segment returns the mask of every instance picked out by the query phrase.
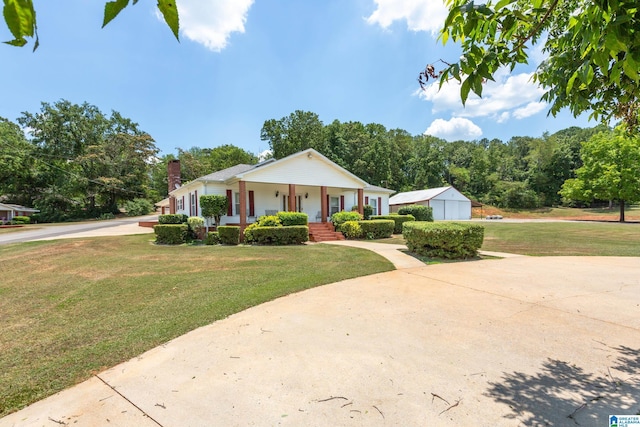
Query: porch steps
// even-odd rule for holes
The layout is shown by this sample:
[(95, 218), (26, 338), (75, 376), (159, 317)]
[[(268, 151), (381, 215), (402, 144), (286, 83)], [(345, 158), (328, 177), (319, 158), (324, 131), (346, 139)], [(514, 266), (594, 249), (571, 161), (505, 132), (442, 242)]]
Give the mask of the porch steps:
[(309, 240), (312, 242), (322, 242), (327, 241), (346, 240), (341, 232), (336, 232), (333, 226), (330, 222), (325, 223), (319, 222), (308, 222), (309, 232)]

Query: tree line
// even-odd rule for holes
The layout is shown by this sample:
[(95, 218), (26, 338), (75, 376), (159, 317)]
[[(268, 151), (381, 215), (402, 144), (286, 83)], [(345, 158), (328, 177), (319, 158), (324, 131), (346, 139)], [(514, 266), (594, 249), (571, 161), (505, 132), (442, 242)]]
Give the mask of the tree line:
[[(640, 199), (640, 144), (623, 133), (601, 126), (590, 128), (571, 127), (552, 134), (546, 133), (540, 137), (516, 136), (505, 142), (498, 139), (449, 142), (429, 135), (412, 135), (401, 129), (386, 129), (382, 124), (334, 121), (326, 125), (312, 112), (296, 111), (285, 117), (266, 120), (261, 130), (261, 139), (268, 142), (273, 157), (278, 159), (308, 148), (314, 148), (334, 162), (372, 185), (385, 187), (399, 192), (452, 185), (473, 200), (505, 208), (529, 208), (567, 204), (587, 204), (595, 200), (625, 200), (631, 203)], [(141, 200), (156, 202), (167, 196), (167, 162), (172, 159), (180, 159), (183, 182), (242, 163), (254, 164), (261, 160), (258, 156), (234, 145), (227, 144), (212, 148), (177, 148), (177, 153), (160, 156), (155, 141), (134, 122), (115, 111), (108, 115), (88, 103), (78, 105), (65, 100), (51, 104), (43, 102), (38, 113), (22, 113), (15, 123), (0, 117), (0, 201), (22, 204), (41, 210), (38, 220), (49, 221), (99, 217), (106, 214), (118, 214), (126, 203)], [(619, 157), (609, 162), (628, 161), (629, 185), (623, 185), (613, 169), (602, 170), (603, 152), (609, 142), (618, 144)], [(585, 155), (585, 145), (595, 152), (597, 160)], [(615, 193), (602, 189), (627, 191)], [(600, 182), (606, 179), (614, 183)]]

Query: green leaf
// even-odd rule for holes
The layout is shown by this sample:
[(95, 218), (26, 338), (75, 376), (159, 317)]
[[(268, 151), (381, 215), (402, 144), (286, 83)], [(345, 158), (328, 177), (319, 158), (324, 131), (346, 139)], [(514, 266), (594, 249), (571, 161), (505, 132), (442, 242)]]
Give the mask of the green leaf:
[(461, 86), (461, 98), (463, 105), (465, 105), (470, 91), (471, 87), (470, 77), (467, 77), (463, 82)]
[(20, 47), (24, 46), (27, 42), (27, 40), (23, 38), (19, 39), (15, 39), (11, 41), (7, 41), (2, 43), (8, 44), (14, 46)]
[(26, 36), (33, 37), (36, 25), (35, 20), (35, 14), (31, 0), (4, 0), (5, 4), (3, 10), (4, 19), (9, 29), (16, 40), (22, 39)]
[(501, 0), (496, 4), (495, 9), (497, 11), (514, 2), (516, 0)]
[(177, 40), (179, 40), (179, 19), (177, 7), (174, 0), (158, 0), (158, 7), (164, 17), (165, 21), (172, 31)]
[(625, 75), (633, 80), (637, 82), (640, 78), (640, 76), (638, 73), (637, 63), (632, 59), (631, 55), (627, 54), (624, 59), (622, 64)]
[[(110, 1), (105, 4), (104, 18), (102, 27), (104, 28), (107, 24), (117, 16), (124, 8), (128, 6), (130, 0), (116, 0), (114, 1)], [(136, 2), (134, 0), (134, 5)]]

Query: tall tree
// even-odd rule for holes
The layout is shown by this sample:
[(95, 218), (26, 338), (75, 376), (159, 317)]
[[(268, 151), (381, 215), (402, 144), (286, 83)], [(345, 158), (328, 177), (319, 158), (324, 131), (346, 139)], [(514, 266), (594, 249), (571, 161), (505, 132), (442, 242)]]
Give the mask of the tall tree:
[(288, 116), (278, 120), (272, 119), (265, 121), (261, 130), (261, 140), (268, 141), (270, 148), (272, 151), (274, 158), (279, 159), (308, 148), (314, 148), (321, 152), (324, 151), (320, 148), (324, 145), (324, 127), (317, 114), (299, 110), (297, 110)]
[(446, 0), (449, 12), (440, 36), (445, 44), (450, 40), (461, 43), (462, 53), (459, 61), (448, 64), (439, 76), (433, 64), (429, 65), (421, 75), (422, 83), (429, 78), (439, 78), (442, 86), (452, 77), (461, 82), (460, 94), (463, 104), (471, 91), (481, 97), (484, 80), (490, 80), (501, 67), (513, 69), (516, 65), (528, 62), (530, 46), (540, 42), (547, 58), (537, 67), (533, 78), (546, 89), (543, 99), (551, 103), (550, 113), (555, 114), (567, 106), (575, 116), (590, 110), (592, 116), (607, 122), (613, 117), (622, 119), (630, 131), (638, 126), (639, 91), (640, 47), (640, 17), (637, 0), (536, 0), (530, 1), (508, 0), (490, 1), (477, 5), (468, 0)]
[(583, 166), (576, 170), (576, 178), (567, 180), (562, 187), (561, 193), (564, 198), (571, 200), (581, 200), (590, 202), (594, 200), (619, 200), (620, 210), (619, 222), (625, 222), (625, 203), (640, 201), (640, 141), (638, 137), (630, 137), (621, 126), (613, 131), (598, 133), (582, 144), (581, 154)]
[(65, 215), (79, 217), (117, 211), (117, 203), (145, 196), (149, 185), (148, 172), (157, 150), (151, 137), (139, 129), (137, 124), (115, 112), (108, 118), (96, 107), (87, 103), (79, 105), (62, 100), (52, 104), (42, 102), (41, 111), (35, 114), (26, 112), (17, 120), (31, 135), (32, 154), (37, 160), (34, 174), (28, 184), (32, 189), (35, 206), (55, 220)]
[(33, 148), (26, 139), (22, 129), (16, 124), (4, 118), (0, 117), (0, 196), (6, 196), (11, 200), (17, 202), (24, 202), (21, 198), (22, 189), (19, 183), (28, 181), (31, 175), (33, 160), (32, 152)]

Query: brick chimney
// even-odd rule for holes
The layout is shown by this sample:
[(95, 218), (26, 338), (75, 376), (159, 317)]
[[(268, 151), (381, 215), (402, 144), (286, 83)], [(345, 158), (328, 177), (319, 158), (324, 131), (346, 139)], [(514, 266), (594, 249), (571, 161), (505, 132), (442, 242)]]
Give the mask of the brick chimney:
[[(169, 160), (168, 165), (168, 191), (170, 192), (181, 186), (180, 162), (179, 160)], [(174, 197), (170, 196), (169, 198), (170, 208), (170, 213), (175, 215), (176, 211), (176, 201)]]

